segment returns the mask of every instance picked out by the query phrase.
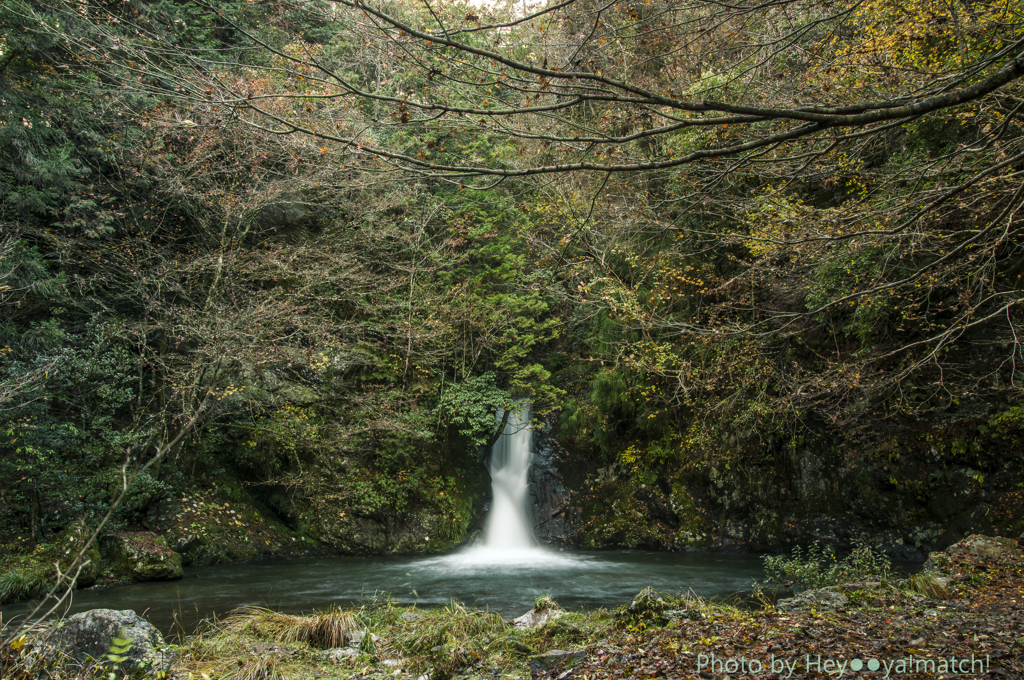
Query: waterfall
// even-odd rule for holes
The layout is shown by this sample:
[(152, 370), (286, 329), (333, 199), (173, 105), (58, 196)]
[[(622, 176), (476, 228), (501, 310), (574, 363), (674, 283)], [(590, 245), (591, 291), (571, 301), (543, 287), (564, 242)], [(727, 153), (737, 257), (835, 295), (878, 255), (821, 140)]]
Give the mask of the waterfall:
[[(532, 455), (532, 432), (529, 428), (530, 407), (528, 402), (519, 402), (517, 410), (510, 413), (503, 432), (493, 446), (489, 469), (492, 482), (493, 500), (485, 531), (484, 546), (489, 549), (510, 550), (528, 549), (534, 546), (530, 515), (527, 500), (528, 476)], [(498, 413), (499, 423), (503, 414)]]
[[(521, 401), (510, 414), (502, 434), (492, 448), (489, 469), (492, 482), (492, 502), (486, 522), (483, 541), (453, 554), (425, 562), (427, 566), (451, 570), (460, 570), (468, 574), (492, 573), (496, 570), (560, 569), (579, 567), (579, 562), (575, 558), (557, 553), (537, 545), (532, 533), (532, 518), (528, 499), (532, 436), (529, 426), (531, 411), (529, 402)], [(504, 414), (499, 412), (496, 419), (499, 424)]]

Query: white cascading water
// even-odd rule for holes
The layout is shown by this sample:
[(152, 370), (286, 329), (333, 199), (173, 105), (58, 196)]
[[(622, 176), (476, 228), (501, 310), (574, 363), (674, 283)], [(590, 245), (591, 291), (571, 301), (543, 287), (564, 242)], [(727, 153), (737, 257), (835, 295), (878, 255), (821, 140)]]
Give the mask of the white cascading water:
[[(492, 448), (489, 469), (492, 481), (492, 502), (486, 522), (483, 542), (433, 562), (448, 569), (480, 570), (500, 568), (509, 569), (560, 568), (578, 566), (576, 561), (569, 557), (537, 546), (532, 530), (532, 520), (528, 504), (529, 472), (532, 456), (532, 432), (529, 428), (530, 416), (530, 404), (524, 401), (518, 403), (518, 410), (511, 413), (502, 434)], [(496, 417), (499, 423), (503, 413), (499, 412)]]
[[(532, 455), (532, 432), (529, 428), (530, 414), (529, 403), (522, 402), (519, 410), (510, 413), (504, 430), (492, 448), (489, 470), (492, 481), (492, 503), (486, 526), (484, 538), (484, 549), (510, 551), (531, 549), (534, 545), (527, 502), (528, 476)], [(503, 414), (498, 415), (499, 422)]]

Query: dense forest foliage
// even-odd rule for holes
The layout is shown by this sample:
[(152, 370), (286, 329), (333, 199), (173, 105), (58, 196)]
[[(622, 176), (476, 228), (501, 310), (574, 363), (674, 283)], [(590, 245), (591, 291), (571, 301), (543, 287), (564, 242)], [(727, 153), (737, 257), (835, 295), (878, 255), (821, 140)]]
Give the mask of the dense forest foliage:
[[(0, 9), (0, 422), (0, 541), (7, 556), (38, 555), (70, 526), (95, 527), (121, 497), (103, 533), (152, 530), (198, 561), (289, 551), (293, 544), (360, 554), (441, 550), (465, 541), (482, 511), (488, 483), (482, 462), (498, 410), (526, 397), (558, 443), (572, 543), (593, 547), (780, 546), (817, 537), (841, 545), (866, 535), (892, 549), (946, 544), (971, 528), (1020, 533), (1024, 503), (1022, 278), (1024, 16), (1020, 2), (840, 1), (571, 0), (545, 5), (293, 0), (213, 3), (188, 0), (6, 1)], [(227, 551), (220, 533), (233, 520), (239, 535), (267, 522), (278, 532)], [(194, 513), (216, 507), (219, 529)]]

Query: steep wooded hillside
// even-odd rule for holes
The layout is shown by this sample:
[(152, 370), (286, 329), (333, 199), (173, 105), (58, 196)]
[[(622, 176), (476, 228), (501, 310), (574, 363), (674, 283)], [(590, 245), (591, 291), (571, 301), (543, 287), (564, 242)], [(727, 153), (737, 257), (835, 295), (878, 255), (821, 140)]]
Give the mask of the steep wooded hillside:
[(952, 5), (926, 1), (720, 3), (678, 0), (600, 4), (577, 0), (533, 8), (392, 2), (8, 2), (0, 10), (0, 334), (0, 539), (10, 560), (30, 566), (78, 522), (94, 528), (121, 498), (103, 533), (152, 530), (198, 561), (300, 550), (364, 553), (438, 551), (466, 541), (479, 521), (489, 487), (482, 461), (499, 408), (526, 397), (552, 429), (557, 457), (548, 462), (568, 491), (554, 506), (570, 525), (565, 540), (589, 547), (780, 546), (821, 538), (841, 546), (864, 536), (899, 554), (941, 546), (969, 530), (1019, 533), (1022, 528), (1022, 206), (1024, 37), (1020, 3)]

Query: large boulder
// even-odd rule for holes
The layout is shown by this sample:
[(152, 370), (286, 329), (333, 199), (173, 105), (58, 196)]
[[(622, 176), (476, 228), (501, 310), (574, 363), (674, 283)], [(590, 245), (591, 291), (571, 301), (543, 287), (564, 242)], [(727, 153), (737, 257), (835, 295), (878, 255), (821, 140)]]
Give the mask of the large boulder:
[(106, 560), (117, 577), (130, 579), (134, 581), (173, 580), (182, 578), (183, 574), (181, 555), (170, 549), (164, 537), (150, 532), (125, 532), (105, 538), (102, 545)]
[[(91, 662), (112, 663), (108, 658), (116, 647), (116, 657), (121, 658), (120, 668), (131, 673), (145, 669), (164, 670), (170, 665), (171, 658), (161, 634), (154, 626), (131, 610), (96, 609), (74, 615), (60, 622), (48, 631), (38, 646), (45, 658), (52, 659), (63, 655), (85, 665)], [(127, 649), (115, 645), (115, 638), (128, 641)]]
[(1000, 561), (1008, 557), (1020, 554), (1021, 546), (1014, 540), (1003, 537), (990, 537), (974, 533), (940, 552), (931, 553), (925, 563), (923, 568), (925, 572), (935, 575), (944, 575), (957, 570), (953, 563), (971, 562), (979, 563)]
[(945, 552), (950, 555), (954, 555), (963, 553), (985, 559), (995, 559), (1007, 554), (1007, 551), (1017, 551), (1019, 547), (1015, 541), (1002, 537), (990, 537), (978, 534), (974, 534), (947, 548)]

